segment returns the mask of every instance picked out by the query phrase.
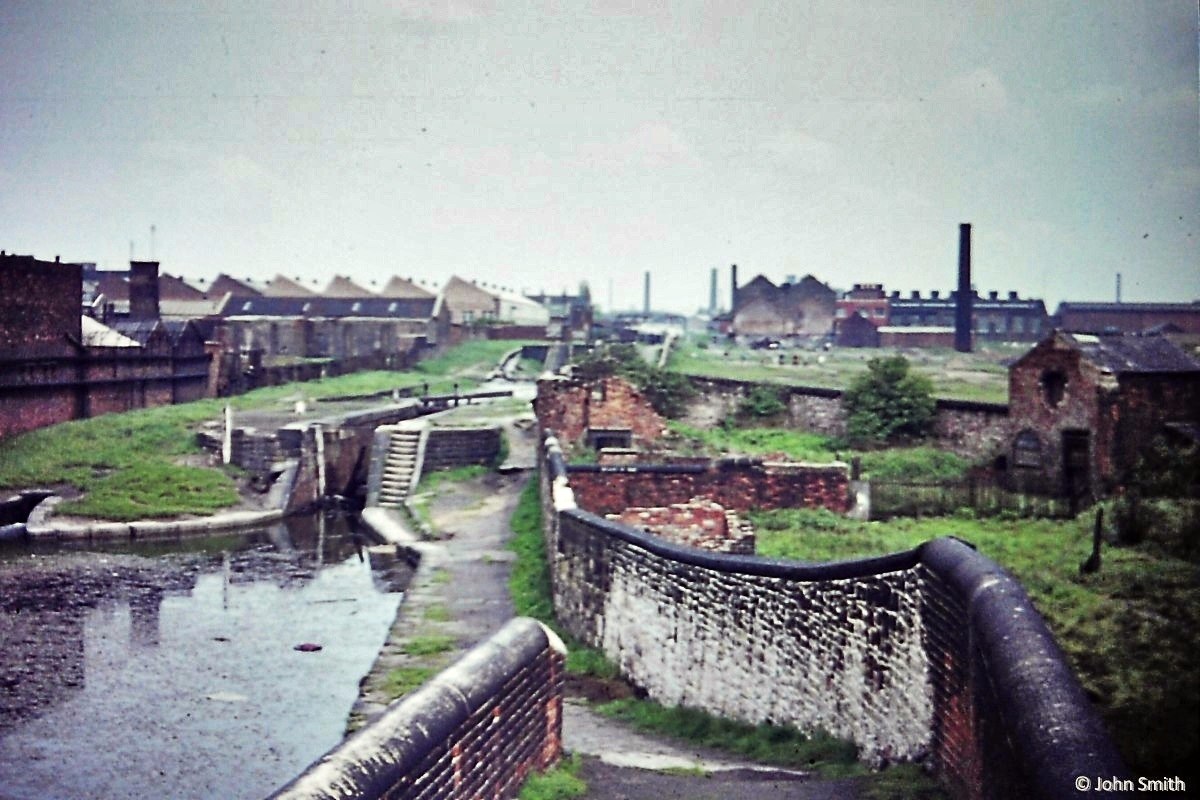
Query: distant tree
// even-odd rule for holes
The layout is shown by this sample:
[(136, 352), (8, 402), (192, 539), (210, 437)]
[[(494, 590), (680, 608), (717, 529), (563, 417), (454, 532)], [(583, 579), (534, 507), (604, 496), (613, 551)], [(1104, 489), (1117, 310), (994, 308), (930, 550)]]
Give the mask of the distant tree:
[(847, 438), (858, 443), (880, 443), (905, 438), (911, 439), (924, 438), (931, 430), (936, 408), (932, 383), (928, 378), (911, 372), (908, 360), (901, 356), (870, 359), (867, 365), (867, 371), (854, 379), (842, 397), (842, 404), (847, 416)]

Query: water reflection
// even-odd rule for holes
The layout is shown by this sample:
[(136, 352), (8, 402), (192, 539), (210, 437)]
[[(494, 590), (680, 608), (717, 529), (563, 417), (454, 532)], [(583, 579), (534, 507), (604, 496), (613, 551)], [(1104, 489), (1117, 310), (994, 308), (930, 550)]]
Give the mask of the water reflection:
[[(361, 676), (369, 669), (390, 626), (411, 567), (374, 543), (348, 519), (314, 515), (243, 535), (97, 546), (4, 548), (0, 558), (0, 798), (151, 797), (261, 797), (284, 782), (340, 739)], [(299, 652), (295, 644), (320, 643), (319, 652)]]

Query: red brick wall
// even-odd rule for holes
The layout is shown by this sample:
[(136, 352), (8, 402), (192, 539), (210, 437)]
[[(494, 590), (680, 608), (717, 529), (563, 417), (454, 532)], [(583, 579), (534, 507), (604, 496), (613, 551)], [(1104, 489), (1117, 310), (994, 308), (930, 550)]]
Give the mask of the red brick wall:
[(538, 396), (533, 405), (543, 429), (554, 430), (564, 444), (576, 443), (582, 440), (587, 430), (607, 428), (630, 429), (635, 443), (653, 441), (659, 438), (666, 426), (664, 420), (638, 390), (622, 378), (610, 377), (591, 383), (582, 383), (556, 377), (538, 382)]
[(75, 342), (79, 342), (81, 330), (81, 296), (82, 290), (81, 269), (79, 265), (40, 261), (29, 256), (0, 256), (0, 358), (30, 358), (73, 355), (75, 351), (67, 337), (73, 337)]
[[(1099, 377), (1091, 367), (1081, 360), (1079, 351), (1051, 337), (1037, 345), (1009, 370), (1009, 414), (1014, 438), (1025, 429), (1036, 431), (1042, 442), (1042, 470), (1018, 469), (1020, 473), (1040, 472), (1051, 484), (1046, 488), (1061, 489), (1063, 462), (1062, 431), (1070, 429), (1091, 431), (1090, 440), (1093, 484), (1111, 475), (1112, 427), (1101, 419)], [(1042, 384), (1043, 376), (1049, 371), (1059, 371), (1067, 378), (1061, 401), (1056, 405), (1049, 404)]]
[(648, 531), (674, 543), (711, 551), (741, 554), (754, 554), (754, 534), (748, 523), (742, 523), (734, 512), (725, 510), (722, 506), (704, 498), (694, 498), (687, 503), (655, 508), (629, 508), (618, 514), (608, 514), (609, 519), (615, 519), (629, 526)]
[(579, 507), (597, 514), (618, 514), (631, 507), (652, 507), (685, 503), (696, 497), (709, 498), (727, 509), (745, 511), (756, 508), (824, 508), (843, 513), (850, 507), (848, 469), (843, 465), (766, 465), (757, 463), (741, 464), (718, 462), (695, 471), (685, 471), (669, 467), (645, 465), (637, 467), (595, 468), (571, 468), (570, 481)]

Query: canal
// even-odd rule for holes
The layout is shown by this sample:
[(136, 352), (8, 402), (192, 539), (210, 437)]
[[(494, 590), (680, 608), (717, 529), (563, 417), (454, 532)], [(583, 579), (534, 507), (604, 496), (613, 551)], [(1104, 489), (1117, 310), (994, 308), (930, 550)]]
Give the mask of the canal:
[(13, 800), (64, 798), (261, 798), (289, 780), (342, 738), (361, 677), (370, 669), (396, 615), (408, 569), (365, 550), (372, 542), (351, 517), (316, 514), (241, 534), (160, 542), (52, 546), (0, 543), (0, 799)]

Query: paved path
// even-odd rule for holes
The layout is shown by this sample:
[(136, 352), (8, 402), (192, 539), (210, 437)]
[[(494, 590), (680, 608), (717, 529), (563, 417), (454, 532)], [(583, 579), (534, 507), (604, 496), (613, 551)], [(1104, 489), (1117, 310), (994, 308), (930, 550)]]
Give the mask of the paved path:
[[(441, 484), (429, 507), (437, 541), (422, 546), (424, 559), (373, 672), (364, 683), (365, 701), (360, 703), (355, 715), (367, 718), (382, 710), (387, 698), (380, 692), (380, 675), (411, 662), (403, 652), (403, 643), (414, 636), (441, 633), (452, 635), (459, 646), (445, 657), (446, 663), (499, 629), (514, 614), (506, 583), (513, 554), (505, 548), (511, 533), (508, 523), (530, 473), (519, 471), (534, 466), (534, 432), (529, 426), (505, 424), (510, 446), (508, 465), (516, 471), (460, 482)], [(766, 767), (725, 754), (638, 733), (629, 726), (592, 712), (582, 698), (569, 698), (564, 710), (564, 743), (567, 751), (585, 756), (580, 776), (590, 784), (587, 797), (596, 800), (667, 800), (671, 798), (707, 798), (737, 800), (791, 799), (810, 800), (855, 800), (859, 780), (826, 781), (798, 771)], [(449, 619), (434, 620), (430, 609), (447, 609)]]

